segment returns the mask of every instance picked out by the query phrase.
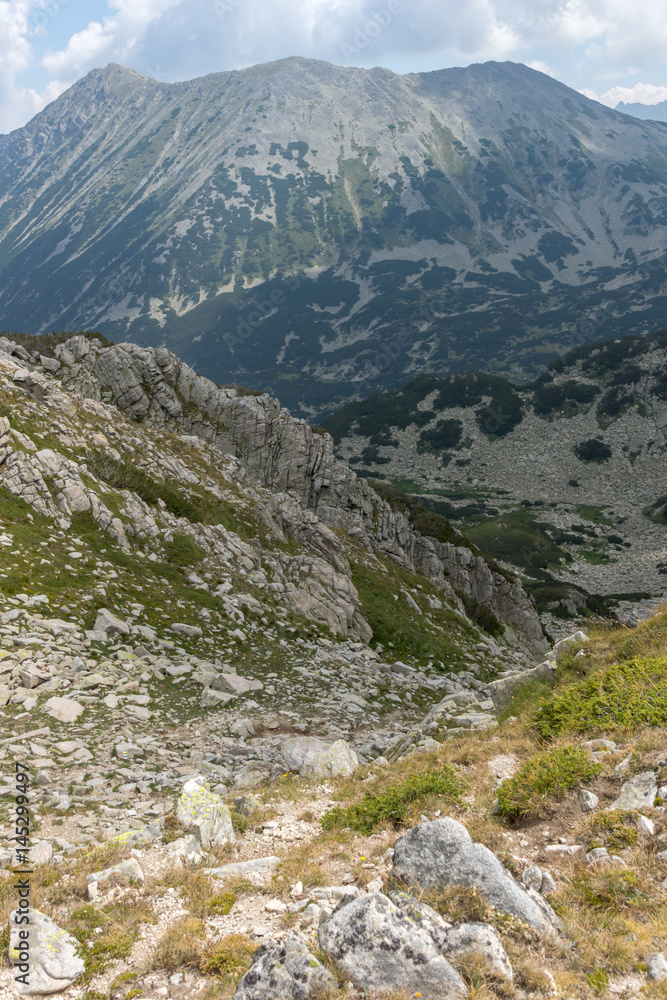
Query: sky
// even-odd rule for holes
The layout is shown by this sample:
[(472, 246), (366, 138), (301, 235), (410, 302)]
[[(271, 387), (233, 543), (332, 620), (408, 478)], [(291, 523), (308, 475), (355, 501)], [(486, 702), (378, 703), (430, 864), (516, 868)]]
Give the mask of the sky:
[(87, 72), (115, 61), (162, 82), (173, 82), (295, 55), (326, 60), (340, 65), (383, 66), (399, 73), (420, 72), (492, 60), (522, 62), (613, 108), (621, 101), (654, 104), (667, 99), (667, 4), (654, 0), (0, 0), (0, 134), (19, 128)]

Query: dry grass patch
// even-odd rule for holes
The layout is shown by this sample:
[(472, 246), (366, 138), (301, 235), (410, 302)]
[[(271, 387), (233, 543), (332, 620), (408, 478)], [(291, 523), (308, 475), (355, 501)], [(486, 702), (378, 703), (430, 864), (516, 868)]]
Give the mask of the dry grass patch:
[(204, 959), (206, 936), (206, 929), (204, 921), (194, 916), (185, 916), (172, 925), (160, 939), (157, 944), (152, 962), (153, 968), (162, 968), (171, 971), (185, 967), (192, 967), (199, 968)]
[(179, 890), (192, 916), (198, 918), (226, 915), (230, 912), (237, 899), (237, 895), (233, 890), (226, 887), (220, 890), (215, 889), (210, 877), (199, 871), (183, 867), (174, 867), (159, 877), (155, 885), (160, 888), (174, 888)]

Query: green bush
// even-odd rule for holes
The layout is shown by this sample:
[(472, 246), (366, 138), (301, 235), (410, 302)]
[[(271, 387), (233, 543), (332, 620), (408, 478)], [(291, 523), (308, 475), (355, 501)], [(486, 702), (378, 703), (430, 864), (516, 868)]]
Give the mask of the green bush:
[(600, 439), (588, 439), (575, 446), (574, 451), (577, 457), (584, 462), (589, 462), (602, 463), (608, 460), (612, 455), (612, 450), (605, 442)]
[(180, 567), (185, 567), (190, 566), (202, 561), (206, 556), (205, 551), (193, 540), (188, 536), (182, 534), (174, 533), (171, 541), (165, 543), (165, 550), (167, 562)]
[(567, 746), (541, 752), (528, 759), (514, 776), (501, 784), (498, 793), (498, 813), (508, 819), (515, 820), (541, 816), (549, 800), (561, 798), (570, 790), (594, 778), (602, 769), (602, 765), (593, 762), (584, 747)]
[(536, 730), (543, 738), (552, 738), (565, 733), (595, 734), (634, 731), (647, 727), (667, 727), (667, 657), (639, 657), (611, 666), (565, 688), (562, 693), (555, 695), (538, 710), (533, 723)]
[(145, 503), (155, 507), (159, 499), (163, 501), (168, 511), (176, 517), (182, 517), (193, 523), (204, 523), (203, 512), (175, 488), (165, 483), (153, 479), (139, 468), (125, 463), (101, 452), (95, 452), (87, 458), (87, 466), (94, 475), (115, 489), (134, 491)]
[(322, 822), (322, 829), (329, 830), (339, 827), (348, 827), (365, 835), (369, 835), (379, 828), (390, 823), (397, 827), (406, 821), (411, 810), (416, 806), (423, 806), (429, 796), (434, 795), (456, 802), (459, 796), (459, 784), (455, 773), (449, 765), (444, 765), (438, 771), (409, 776), (405, 781), (378, 793), (367, 792), (361, 802), (347, 807), (336, 806), (324, 815)]

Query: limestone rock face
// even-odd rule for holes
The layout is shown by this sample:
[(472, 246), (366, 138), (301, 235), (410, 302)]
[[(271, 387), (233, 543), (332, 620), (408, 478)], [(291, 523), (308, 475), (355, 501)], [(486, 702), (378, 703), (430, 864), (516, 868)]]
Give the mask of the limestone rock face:
[(9, 958), (14, 970), (13, 975), (23, 975), (24, 969), (20, 966), (25, 965), (27, 983), (16, 982), (16, 990), (23, 995), (47, 995), (59, 992), (71, 986), (85, 971), (84, 961), (78, 955), (78, 941), (62, 929), (49, 917), (37, 910), (30, 909), (30, 923), (18, 925), (19, 911), (13, 911), (10, 916), (10, 935)]
[(331, 744), (325, 743), (316, 737), (293, 737), (285, 742), (283, 756), (289, 770), (297, 772), (302, 776), (323, 780), (330, 777), (353, 774), (359, 764), (359, 760), (354, 750), (344, 740), (338, 740)]
[(209, 791), (198, 779), (191, 779), (185, 784), (178, 802), (176, 814), (181, 825), (194, 835), (204, 848), (211, 846), (221, 846), (227, 843), (236, 843), (236, 838), (229, 809), (218, 795)]
[(334, 994), (336, 983), (331, 975), (309, 951), (306, 946), (296, 935), (292, 934), (283, 942), (269, 941), (262, 945), (254, 955), (252, 966), (241, 980), (235, 994), (235, 1000), (305, 1000), (325, 998)]
[[(439, 542), (414, 531), (407, 516), (389, 506), (368, 484), (335, 458), (332, 437), (315, 432), (306, 421), (294, 418), (273, 397), (248, 395), (235, 388), (221, 387), (197, 374), (166, 349), (142, 348), (132, 344), (116, 344), (109, 348), (77, 335), (56, 349), (61, 366), (56, 375), (67, 389), (96, 400), (112, 402), (136, 419), (179, 433), (201, 437), (224, 453), (237, 456), (252, 475), (275, 494), (265, 505), (262, 516), (268, 530), (278, 537), (305, 541), (322, 556), (322, 567), (316, 558), (302, 575), (313, 579), (315, 585), (297, 584), (294, 599), (296, 611), (318, 600), (317, 575), (322, 573), (340, 594), (340, 615), (346, 623), (355, 617), (356, 592), (352, 586), (347, 560), (333, 528), (348, 532), (368, 548), (384, 553), (409, 570), (423, 574), (454, 600), (456, 590), (488, 606), (509, 628), (516, 644), (537, 656), (547, 648), (538, 616), (517, 578), (507, 579), (465, 546)], [(329, 608), (321, 617), (337, 629), (336, 612)], [(340, 580), (328, 579), (336, 573)]]
[(422, 889), (430, 889), (460, 885), (476, 888), (489, 904), (500, 911), (517, 917), (548, 937), (554, 935), (558, 928), (558, 918), (549, 905), (536, 894), (532, 895), (511, 878), (495, 855), (482, 844), (474, 843), (464, 826), (450, 818), (443, 818), (417, 826), (401, 837), (395, 844), (392, 876), (397, 880)]
[(319, 946), (351, 980), (355, 985), (371, 992), (405, 991), (409, 995), (419, 992), (424, 1000), (444, 1000), (466, 996), (467, 990), (459, 974), (442, 955), (430, 934), (383, 894), (377, 893), (363, 896), (340, 905), (329, 919), (320, 924), (318, 938)]

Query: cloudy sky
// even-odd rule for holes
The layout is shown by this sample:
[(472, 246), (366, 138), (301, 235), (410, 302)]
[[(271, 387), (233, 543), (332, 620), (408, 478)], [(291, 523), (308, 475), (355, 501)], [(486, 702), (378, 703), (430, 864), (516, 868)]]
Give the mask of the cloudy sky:
[(524, 62), (613, 107), (621, 100), (651, 104), (667, 99), (667, 5), (659, 0), (0, 0), (0, 133), (19, 127), (79, 78), (94, 68), (116, 61), (161, 81), (175, 81), (295, 55), (319, 58), (343, 65), (384, 66), (398, 72), (425, 71), (494, 59)]

